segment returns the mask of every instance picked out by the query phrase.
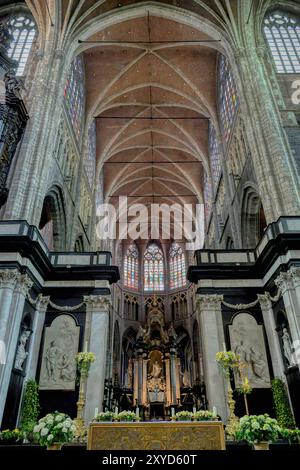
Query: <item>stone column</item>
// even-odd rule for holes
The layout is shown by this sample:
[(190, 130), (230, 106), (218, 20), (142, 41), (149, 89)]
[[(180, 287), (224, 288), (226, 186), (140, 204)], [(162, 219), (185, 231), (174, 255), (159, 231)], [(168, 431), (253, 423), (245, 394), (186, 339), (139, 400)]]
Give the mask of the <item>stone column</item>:
[(227, 419), (228, 413), (227, 409), (226, 396), (227, 391), (225, 385), (224, 377), (216, 361), (216, 353), (223, 350), (224, 340), (224, 333), (222, 320), (221, 303), (223, 299), (223, 295), (199, 295), (197, 300), (199, 320), (199, 324), (202, 338), (204, 369), (204, 373), (207, 397), (210, 410), (215, 406), (224, 423)]
[(138, 357), (138, 404), (141, 405), (142, 403), (143, 384), (143, 350), (139, 350), (137, 351)]
[(37, 301), (36, 305), (36, 309), (34, 315), (34, 319), (32, 327), (33, 332), (31, 336), (31, 343), (29, 353), (27, 360), (27, 367), (26, 380), (35, 379), (36, 375), (37, 366), (41, 344), (42, 335), (45, 321), (46, 312), (50, 296), (43, 296), (40, 294)]
[(272, 361), (274, 376), (279, 378), (284, 381), (286, 381), (284, 370), (284, 366), (279, 339), (276, 329), (276, 325), (274, 317), (274, 313), (272, 307), (272, 303), (270, 299), (270, 295), (267, 291), (265, 294), (258, 294), (258, 298), (263, 316), (264, 324), (267, 336), (270, 353)]
[(289, 272), (281, 272), (279, 276), (275, 279), (275, 283), (280, 290), (282, 294), (283, 300), (288, 321), (292, 339), (293, 343), (299, 344), (300, 338), (300, 306), (296, 292), (292, 272), (288, 271)]
[[(6, 329), (1, 339), (5, 342), (6, 348), (6, 364), (2, 365), (0, 375), (0, 389), (1, 393), (0, 414), (0, 423), (2, 418), (12, 370), (14, 362), (20, 327), (27, 292), (33, 284), (30, 278), (26, 275), (21, 275), (16, 271), (4, 274), (8, 282), (4, 288), (5, 292), (2, 297), (4, 309), (0, 312), (1, 322), (1, 331), (3, 332), (6, 324)], [(4, 310), (3, 318), (1, 315)]]
[(95, 354), (96, 360), (91, 366), (87, 382), (85, 406), (85, 422), (89, 423), (93, 417), (95, 408), (102, 409), (104, 390), (104, 384), (106, 372), (106, 362), (108, 338), (109, 314), (111, 303), (110, 296), (92, 295), (83, 298), (86, 304), (86, 308), (91, 314), (91, 327), (89, 340), (87, 339), (89, 345), (88, 349)]
[(176, 350), (175, 348), (171, 348), (170, 351), (170, 371), (171, 379), (172, 399), (172, 404), (175, 405), (177, 404), (177, 400), (176, 379)]
[(170, 406), (172, 402), (171, 395), (171, 385), (170, 366), (170, 359), (168, 354), (165, 359), (165, 364), (166, 382), (166, 398), (167, 406)]
[(144, 356), (143, 361), (143, 385), (142, 400), (142, 404), (144, 405), (148, 402), (147, 389), (147, 365), (148, 361)]

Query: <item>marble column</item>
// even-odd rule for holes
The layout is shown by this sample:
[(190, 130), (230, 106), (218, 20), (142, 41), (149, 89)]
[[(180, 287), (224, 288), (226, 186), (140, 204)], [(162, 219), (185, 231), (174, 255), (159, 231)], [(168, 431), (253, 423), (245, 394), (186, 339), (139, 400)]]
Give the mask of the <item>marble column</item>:
[(109, 317), (111, 302), (110, 296), (92, 295), (83, 298), (86, 304), (87, 314), (90, 313), (91, 317), (91, 326), (89, 339), (85, 339), (88, 341), (88, 351), (94, 353), (96, 358), (94, 363), (91, 364), (91, 366), (87, 382), (86, 390), (85, 413), (85, 424), (89, 423), (93, 417), (95, 408), (102, 410), (104, 391), (104, 384), (106, 373), (106, 362), (108, 339)]
[(221, 303), (224, 297), (220, 295), (197, 295), (197, 301), (199, 324), (201, 333), (203, 350), (204, 372), (205, 382), (209, 410), (216, 406), (217, 412), (222, 418), (223, 422), (226, 422), (228, 414), (226, 398), (227, 391), (225, 386), (225, 382), (223, 374), (216, 361), (216, 353), (223, 350), (224, 340), (224, 332), (222, 318)]
[(281, 272), (277, 278), (275, 279), (275, 283), (280, 290), (282, 294), (285, 309), (289, 325), (291, 335), (293, 343), (297, 345), (300, 340), (300, 303), (298, 299), (294, 283), (294, 277), (291, 270), (287, 272)]
[(143, 350), (138, 350), (138, 393), (138, 405), (141, 405), (142, 403), (143, 385)]
[(170, 351), (170, 371), (171, 379), (172, 399), (172, 405), (176, 405), (177, 403), (177, 398), (176, 379), (176, 350), (175, 348), (171, 348)]
[(46, 312), (50, 297), (48, 296), (43, 296), (40, 294), (36, 303), (36, 306), (32, 328), (31, 343), (29, 353), (27, 360), (26, 380), (33, 380), (36, 378), (36, 374), (37, 366), (41, 344), (42, 335), (45, 321)]
[(166, 402), (167, 406), (170, 406), (172, 402), (171, 396), (172, 396), (171, 390), (171, 386), (170, 367), (170, 360), (169, 355), (166, 355), (165, 362), (166, 383)]
[[(12, 370), (14, 362), (20, 327), (27, 293), (33, 283), (27, 275), (22, 275), (16, 271), (4, 274), (8, 280), (4, 289), (6, 291), (2, 297), (4, 309), (0, 312), (2, 339), (5, 343), (6, 347), (6, 363), (1, 366), (0, 379), (1, 402), (0, 403), (0, 423), (1, 423)], [(6, 326), (5, 333), (4, 330), (5, 325)]]
[(276, 329), (276, 325), (272, 305), (269, 292), (265, 292), (265, 294), (258, 294), (258, 298), (263, 316), (264, 324), (267, 336), (268, 342), (272, 363), (273, 368), (274, 376), (279, 378), (284, 381), (287, 381), (284, 372), (284, 365), (281, 350), (279, 339)]
[(144, 355), (143, 358), (143, 381), (144, 387), (143, 385), (142, 400), (142, 404), (144, 405), (148, 402), (147, 389), (147, 367), (148, 361), (146, 357)]

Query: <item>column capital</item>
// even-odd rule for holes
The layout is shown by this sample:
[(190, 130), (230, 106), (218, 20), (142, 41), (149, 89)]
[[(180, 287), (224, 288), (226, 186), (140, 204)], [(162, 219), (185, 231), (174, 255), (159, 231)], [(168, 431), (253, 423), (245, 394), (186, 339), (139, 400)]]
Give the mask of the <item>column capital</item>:
[(264, 311), (272, 309), (272, 305), (271, 296), (269, 292), (265, 292), (264, 294), (257, 294), (257, 298), (258, 298), (262, 311), (263, 309)]
[(14, 269), (3, 269), (5, 270), (0, 270), (0, 288), (8, 288), (13, 290), (20, 276), (20, 274), (18, 270)]
[(199, 306), (200, 310), (215, 310), (221, 307), (221, 304), (223, 300), (223, 295), (213, 294), (211, 295), (197, 295), (197, 306)]
[(292, 266), (288, 272), (293, 280), (295, 284), (295, 287), (299, 285), (300, 285), (300, 267), (298, 266)]
[(110, 296), (98, 295), (92, 295), (88, 296), (84, 296), (84, 303), (87, 305), (91, 306), (94, 311), (99, 310), (103, 311), (108, 312), (112, 304)]
[(24, 295), (25, 297), (27, 293), (31, 288), (33, 284), (33, 282), (30, 277), (26, 274), (20, 274), (17, 280), (16, 287), (16, 292)]
[(276, 285), (281, 292), (282, 294), (288, 290), (290, 290), (294, 288), (292, 275), (291, 272), (281, 272), (278, 277), (274, 281)]

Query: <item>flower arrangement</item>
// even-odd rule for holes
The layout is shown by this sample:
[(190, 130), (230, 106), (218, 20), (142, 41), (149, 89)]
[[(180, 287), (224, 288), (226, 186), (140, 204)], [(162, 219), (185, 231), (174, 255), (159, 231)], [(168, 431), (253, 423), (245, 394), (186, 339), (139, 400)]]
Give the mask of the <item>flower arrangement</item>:
[(230, 369), (233, 369), (238, 367), (239, 363), (239, 356), (238, 356), (232, 351), (220, 351), (216, 353), (216, 361), (223, 370), (228, 374)]
[(55, 443), (59, 443), (61, 444), (65, 443), (70, 442), (73, 438), (76, 428), (71, 418), (67, 414), (61, 413), (57, 412), (47, 414), (46, 416), (39, 420), (38, 424), (33, 428), (33, 432), (35, 441), (42, 445), (50, 446)]
[(104, 412), (101, 412), (97, 414), (94, 418), (94, 421), (97, 422), (109, 422), (114, 420), (115, 417), (116, 419), (116, 414), (112, 412), (108, 411)]
[(177, 421), (191, 421), (193, 416), (193, 413), (188, 411), (179, 411), (174, 415), (174, 419)]
[(95, 357), (94, 353), (90, 352), (79, 352), (76, 356), (76, 358), (77, 370), (80, 377), (88, 378), (89, 371), (91, 364), (95, 361)]
[(263, 415), (255, 415), (245, 416), (240, 419), (239, 425), (235, 436), (238, 441), (245, 441), (252, 444), (263, 442), (274, 442), (279, 438), (281, 429), (276, 419), (271, 418), (267, 413)]
[(206, 410), (201, 410), (194, 413), (193, 414), (193, 420), (198, 421), (218, 421), (219, 419), (217, 415), (212, 411)]
[(17, 428), (13, 430), (11, 430), (7, 429), (0, 432), (0, 443), (4, 444), (11, 443), (16, 443), (23, 440), (25, 436), (23, 431)]
[(39, 387), (38, 383), (34, 380), (29, 380), (26, 384), (22, 405), (21, 412), (21, 427), (27, 437), (31, 434), (34, 427), (38, 420), (39, 413), (40, 409), (39, 396)]
[(125, 411), (125, 410), (115, 415), (115, 420), (118, 421), (127, 421), (131, 422), (138, 421), (141, 419), (136, 415), (136, 413), (132, 411)]

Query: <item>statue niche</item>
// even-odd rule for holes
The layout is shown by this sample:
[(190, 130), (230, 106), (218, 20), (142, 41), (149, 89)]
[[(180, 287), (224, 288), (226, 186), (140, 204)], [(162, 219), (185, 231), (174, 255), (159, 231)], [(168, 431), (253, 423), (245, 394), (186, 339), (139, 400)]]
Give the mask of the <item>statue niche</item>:
[(162, 353), (158, 350), (154, 350), (149, 353), (148, 366), (147, 382), (148, 402), (165, 402), (165, 390), (166, 386), (165, 381), (165, 375), (163, 365), (163, 357)]

